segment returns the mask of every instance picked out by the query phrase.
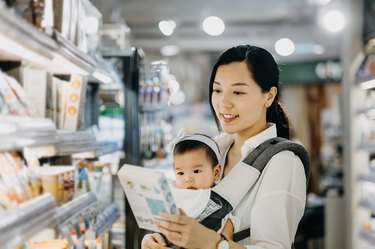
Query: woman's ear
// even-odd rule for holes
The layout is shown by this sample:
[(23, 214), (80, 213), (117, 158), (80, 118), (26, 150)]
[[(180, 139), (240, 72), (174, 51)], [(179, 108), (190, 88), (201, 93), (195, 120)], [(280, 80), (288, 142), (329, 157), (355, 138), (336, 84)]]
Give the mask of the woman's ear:
[(267, 95), (266, 106), (267, 108), (271, 106), (277, 94), (277, 88), (275, 87), (271, 87), (269, 91), (268, 90)]
[(214, 180), (216, 181), (220, 180), (221, 170), (221, 166), (222, 165), (219, 164), (215, 165), (213, 171), (214, 169)]

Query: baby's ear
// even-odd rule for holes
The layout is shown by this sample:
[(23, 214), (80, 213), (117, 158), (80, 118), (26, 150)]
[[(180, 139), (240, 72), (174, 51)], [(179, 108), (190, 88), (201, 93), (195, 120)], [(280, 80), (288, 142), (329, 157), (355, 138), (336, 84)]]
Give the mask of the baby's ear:
[(214, 166), (214, 180), (216, 181), (220, 180), (221, 170), (221, 166), (222, 165), (218, 164)]

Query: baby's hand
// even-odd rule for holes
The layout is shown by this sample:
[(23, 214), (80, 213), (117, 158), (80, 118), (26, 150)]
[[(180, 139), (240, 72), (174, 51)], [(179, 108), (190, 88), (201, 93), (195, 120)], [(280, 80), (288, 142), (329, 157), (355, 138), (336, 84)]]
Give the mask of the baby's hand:
[(167, 247), (167, 244), (162, 236), (158, 233), (154, 233), (152, 234), (148, 234), (143, 237), (141, 247), (143, 249), (172, 249), (169, 247)]

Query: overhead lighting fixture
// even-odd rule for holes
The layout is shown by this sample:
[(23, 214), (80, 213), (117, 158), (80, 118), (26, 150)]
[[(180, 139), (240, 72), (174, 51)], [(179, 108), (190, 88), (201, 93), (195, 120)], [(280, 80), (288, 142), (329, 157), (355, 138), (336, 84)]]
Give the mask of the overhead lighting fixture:
[(161, 46), (160, 53), (164, 56), (172, 56), (176, 55), (180, 52), (180, 48), (176, 45), (166, 45), (162, 47)]
[(345, 19), (342, 13), (336, 10), (331, 10), (324, 14), (323, 19), (323, 24), (326, 29), (331, 32), (338, 32), (342, 30), (344, 28), (345, 24)]
[(361, 81), (360, 85), (363, 89), (367, 89), (366, 90), (375, 88), (375, 80), (370, 80), (362, 82)]
[(176, 26), (176, 23), (172, 20), (161, 20), (158, 25), (161, 32), (166, 36), (168, 36), (172, 35)]
[(100, 71), (101, 70), (97, 70), (93, 73), (93, 77), (100, 81), (101, 82), (107, 84), (112, 83), (112, 78), (106, 74)]
[(287, 38), (280, 38), (275, 44), (275, 49), (278, 54), (282, 56), (288, 56), (292, 54), (293, 54), (294, 50), (295, 50), (295, 46), (293, 41)]
[(212, 36), (218, 36), (222, 34), (224, 32), (225, 28), (225, 24), (223, 20), (216, 16), (209, 16), (203, 21), (202, 26), (203, 30), (208, 34)]

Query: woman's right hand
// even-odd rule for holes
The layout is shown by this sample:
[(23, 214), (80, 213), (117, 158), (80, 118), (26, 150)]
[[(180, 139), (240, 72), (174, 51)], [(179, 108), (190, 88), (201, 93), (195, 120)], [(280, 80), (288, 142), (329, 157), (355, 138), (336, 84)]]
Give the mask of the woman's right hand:
[(147, 234), (143, 237), (142, 241), (141, 246), (142, 249), (172, 249), (169, 247), (167, 247), (167, 245), (163, 237), (158, 233), (155, 233), (151, 234)]

